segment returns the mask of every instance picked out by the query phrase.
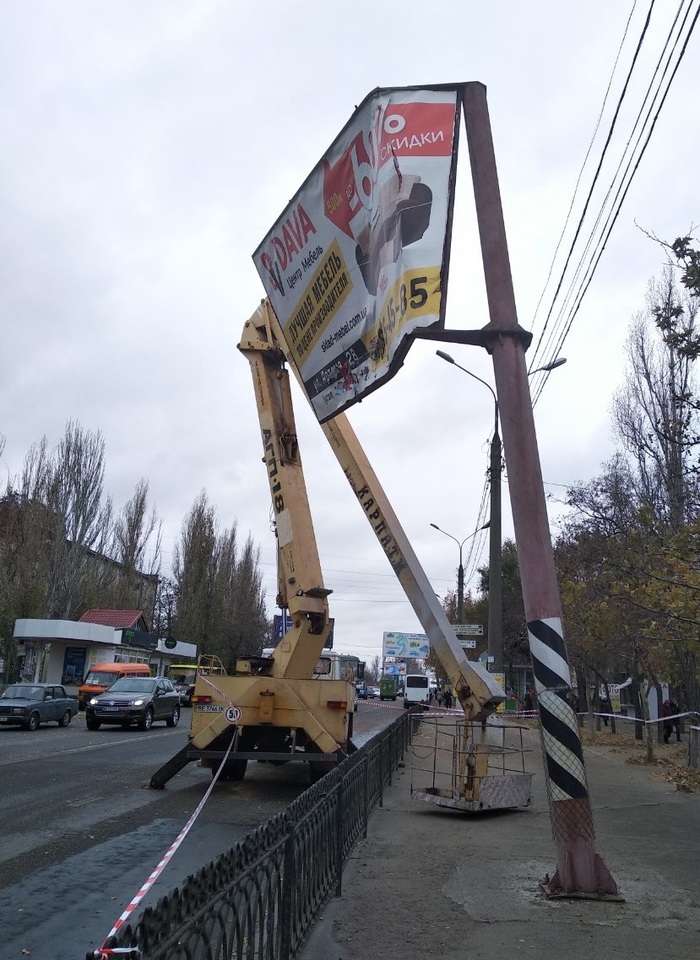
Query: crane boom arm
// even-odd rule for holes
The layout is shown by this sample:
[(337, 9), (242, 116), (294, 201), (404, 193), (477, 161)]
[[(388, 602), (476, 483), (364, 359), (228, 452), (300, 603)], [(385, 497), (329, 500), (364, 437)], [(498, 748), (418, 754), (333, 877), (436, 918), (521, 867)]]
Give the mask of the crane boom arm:
[(278, 605), (289, 609), (292, 627), (274, 650), (272, 676), (300, 678), (311, 677), (319, 656), (328, 639), (331, 627), (327, 597), (332, 591), (325, 588), (316, 543), (297, 438), (289, 381), (289, 374), (284, 365), (284, 355), (270, 330), (269, 317), (258, 312), (245, 324), (239, 348), (249, 361), (252, 373), (266, 467), (274, 515), (278, 549)]

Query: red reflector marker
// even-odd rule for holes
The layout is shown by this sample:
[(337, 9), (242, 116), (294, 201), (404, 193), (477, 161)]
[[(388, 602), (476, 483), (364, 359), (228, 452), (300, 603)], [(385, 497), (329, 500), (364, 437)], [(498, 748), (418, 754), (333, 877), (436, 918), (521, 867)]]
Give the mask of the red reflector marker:
[(192, 697), (192, 703), (199, 704), (210, 704), (212, 701), (212, 697), (209, 695), (198, 695)]
[(347, 709), (347, 700), (334, 700), (326, 702), (329, 708), (340, 709)]

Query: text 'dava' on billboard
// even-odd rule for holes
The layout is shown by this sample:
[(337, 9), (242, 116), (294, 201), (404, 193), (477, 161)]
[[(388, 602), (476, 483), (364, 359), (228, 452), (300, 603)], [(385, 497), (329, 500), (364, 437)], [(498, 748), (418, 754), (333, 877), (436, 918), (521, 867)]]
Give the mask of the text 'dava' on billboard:
[(416, 329), (443, 324), (462, 88), (452, 87), (375, 89), (361, 104), (252, 256), (268, 296), (282, 328), (290, 361), (299, 369), (308, 398), (321, 423), (365, 396), (398, 371)]

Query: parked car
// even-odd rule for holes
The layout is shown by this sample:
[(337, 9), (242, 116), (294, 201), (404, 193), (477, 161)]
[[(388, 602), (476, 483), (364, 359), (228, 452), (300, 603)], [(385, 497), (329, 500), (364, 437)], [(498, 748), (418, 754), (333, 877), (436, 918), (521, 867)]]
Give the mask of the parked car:
[(379, 697), (380, 693), (379, 687), (371, 685), (367, 689), (367, 696), (370, 698), (375, 698)]
[(355, 685), (356, 687), (356, 693), (357, 699), (367, 699), (368, 694), (367, 689), (367, 684), (363, 681), (357, 681)]
[(171, 681), (163, 677), (148, 678), (142, 677), (124, 677), (119, 679), (105, 692), (89, 700), (86, 709), (86, 725), (89, 730), (98, 730), (102, 724), (117, 724), (126, 729), (134, 723), (142, 730), (149, 730), (155, 721), (164, 720), (169, 727), (176, 727), (180, 718), (180, 698)]
[(63, 686), (54, 684), (21, 682), (9, 685), (0, 695), (0, 725), (18, 725), (27, 730), (35, 731), (41, 723), (53, 721), (62, 727), (67, 727), (78, 711), (78, 702), (76, 698), (68, 696)]

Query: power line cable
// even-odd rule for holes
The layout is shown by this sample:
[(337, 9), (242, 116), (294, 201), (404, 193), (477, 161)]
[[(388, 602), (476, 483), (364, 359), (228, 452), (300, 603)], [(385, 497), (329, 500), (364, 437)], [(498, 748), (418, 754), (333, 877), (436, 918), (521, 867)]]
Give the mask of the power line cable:
[[(555, 328), (558, 338), (552, 354), (557, 355), (580, 308), (584, 296), (589, 286), (637, 170), (643, 157), (673, 81), (682, 61), (700, 13), (700, 8), (696, 11), (670, 75), (672, 57), (677, 49), (691, 13), (692, 1), (686, 11), (675, 38), (671, 44), (672, 34), (678, 22), (682, 5), (677, 12), (657, 64), (624, 152), (618, 164), (613, 183), (606, 193), (605, 200), (596, 220), (595, 230), (599, 228), (605, 206), (609, 200), (613, 187), (628, 152), (629, 157), (614, 197), (614, 207), (609, 213), (604, 226), (587, 266), (583, 268), (583, 258), (589, 254), (593, 235), (588, 240), (585, 250), (564, 304), (560, 309), (559, 318)], [(533, 400), (533, 406), (541, 394), (546, 379), (538, 384)], [(572, 288), (582, 273), (583, 278), (575, 295)], [(661, 71), (661, 61), (671, 46), (665, 66)], [(565, 309), (573, 297), (573, 305), (565, 319)], [(641, 113), (647, 103), (649, 106), (640, 127)], [(653, 80), (660, 74), (659, 82), (652, 95)], [(630, 153), (630, 144), (637, 128), (639, 132)], [(659, 102), (649, 127), (650, 118), (656, 103)], [(640, 143), (648, 126), (648, 133), (640, 149)], [(661, 94), (662, 83), (668, 77), (665, 88)], [(638, 150), (636, 163), (633, 158)], [(561, 280), (556, 293), (562, 286)]]
[[(545, 324), (539, 342), (541, 343), (554, 310), (554, 306), (561, 290), (576, 244), (580, 235), (599, 175), (619, 117), (622, 105), (626, 95), (634, 68), (638, 60), (645, 37), (648, 29), (655, 0), (651, 0), (640, 38), (637, 43), (630, 68), (629, 68), (623, 85), (600, 157), (571, 244), (545, 320)], [(537, 356), (538, 347), (535, 352)]]
[[(555, 264), (568, 226), (585, 169), (592, 151), (593, 145), (596, 139), (620, 59), (621, 54), (629, 31), (630, 24), (636, 8), (636, 0), (632, 6), (616, 56), (605, 93), (592, 136), (579, 172), (570, 204), (566, 216), (564, 225), (560, 234), (544, 285), (533, 316), (533, 327), (536, 323), (538, 313), (553, 273)], [(529, 369), (533, 370), (536, 366), (545, 364), (547, 360), (538, 361), (537, 359), (540, 348), (549, 320), (548, 314), (540, 339), (530, 362)]]

